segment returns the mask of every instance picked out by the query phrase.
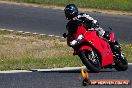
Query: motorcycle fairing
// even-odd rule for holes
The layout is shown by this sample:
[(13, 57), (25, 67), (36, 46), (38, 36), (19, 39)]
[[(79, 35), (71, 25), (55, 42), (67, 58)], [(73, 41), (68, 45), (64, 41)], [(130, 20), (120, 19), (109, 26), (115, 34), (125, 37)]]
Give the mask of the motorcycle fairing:
[(115, 41), (115, 37), (113, 32), (111, 32), (109, 36), (110, 36), (110, 40), (113, 44)]
[[(109, 43), (105, 40), (101, 39), (103, 38), (98, 37), (96, 31), (86, 31), (86, 30), (83, 25), (82, 26), (78, 26), (78, 28), (77, 32), (73, 35), (73, 39), (75, 39), (81, 34), (85, 35), (84, 36), (84, 41), (86, 41), (94, 47), (97, 49), (95, 50), (99, 50), (98, 51), (101, 55), (102, 56), (101, 60), (102, 62), (102, 66), (107, 66), (105, 65), (113, 64), (114, 63), (113, 58), (113, 54), (110, 47)], [(86, 45), (82, 46), (78, 49), (81, 50), (87, 50), (92, 51), (92, 47), (90, 46), (84, 46)], [(114, 41), (114, 34), (112, 34), (111, 33), (112, 41)]]
[(84, 37), (87, 42), (88, 42), (94, 47), (98, 50), (102, 57), (102, 66), (107, 66), (105, 65), (113, 64), (114, 63), (113, 58), (113, 54), (110, 47), (109, 43), (101, 38), (97, 36), (96, 31), (87, 31), (84, 33)]

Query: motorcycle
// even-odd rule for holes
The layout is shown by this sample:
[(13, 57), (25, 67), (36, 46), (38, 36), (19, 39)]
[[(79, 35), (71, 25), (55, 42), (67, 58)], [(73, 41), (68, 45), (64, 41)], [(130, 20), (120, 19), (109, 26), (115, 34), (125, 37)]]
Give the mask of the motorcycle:
[(67, 38), (67, 41), (68, 45), (74, 49), (74, 55), (78, 55), (80, 58), (82, 62), (87, 68), (88, 69), (93, 72), (98, 72), (103, 68), (114, 68), (118, 71), (124, 71), (128, 69), (128, 63), (126, 58), (122, 52), (121, 49), (120, 45), (117, 41), (116, 42), (114, 38), (114, 34), (113, 32), (109, 32), (108, 34), (110, 38), (110, 40), (109, 41), (103, 38), (99, 37), (98, 32), (93, 30), (86, 30), (86, 28), (82, 25), (78, 25), (76, 33), (71, 36), (65, 33), (63, 35), (64, 38)]

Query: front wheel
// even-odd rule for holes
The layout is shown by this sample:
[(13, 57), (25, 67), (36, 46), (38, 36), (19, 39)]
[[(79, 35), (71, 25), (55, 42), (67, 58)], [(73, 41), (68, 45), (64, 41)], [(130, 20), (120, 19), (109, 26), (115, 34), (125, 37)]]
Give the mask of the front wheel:
[(87, 68), (88, 69), (93, 72), (94, 72), (98, 73), (101, 69), (101, 64), (100, 63), (98, 54), (94, 51), (90, 51), (82, 50), (84, 51), (80, 51), (80, 55), (79, 56), (83, 63)]

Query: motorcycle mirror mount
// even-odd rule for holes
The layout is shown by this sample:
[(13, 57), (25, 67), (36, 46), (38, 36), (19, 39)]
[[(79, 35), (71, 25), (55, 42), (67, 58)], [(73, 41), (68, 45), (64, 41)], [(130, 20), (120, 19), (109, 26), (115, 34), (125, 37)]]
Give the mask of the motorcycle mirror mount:
[(110, 27), (109, 28), (112, 32), (113, 29)]
[(66, 38), (67, 36), (67, 34), (65, 33), (63, 33), (63, 37)]

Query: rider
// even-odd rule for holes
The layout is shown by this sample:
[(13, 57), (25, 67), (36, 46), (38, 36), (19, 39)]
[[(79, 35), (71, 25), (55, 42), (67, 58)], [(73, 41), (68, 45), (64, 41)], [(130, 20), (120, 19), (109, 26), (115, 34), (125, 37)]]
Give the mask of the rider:
[(68, 38), (71, 38), (69, 37), (73, 35), (72, 34), (76, 33), (76, 30), (79, 22), (83, 22), (84, 23), (84, 27), (88, 30), (88, 29), (93, 30), (99, 31), (98, 32), (100, 37), (104, 38), (108, 40), (109, 40), (108, 32), (105, 32), (100, 26), (99, 28), (99, 23), (98, 25), (97, 20), (95, 20), (87, 14), (86, 13), (82, 13), (78, 14), (78, 7), (77, 9), (76, 5), (72, 4), (70, 4), (66, 6), (64, 10), (66, 19), (69, 20), (69, 21), (66, 26), (67, 32), (68, 30), (68, 36), (67, 34)]

